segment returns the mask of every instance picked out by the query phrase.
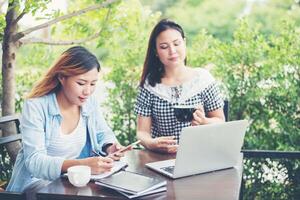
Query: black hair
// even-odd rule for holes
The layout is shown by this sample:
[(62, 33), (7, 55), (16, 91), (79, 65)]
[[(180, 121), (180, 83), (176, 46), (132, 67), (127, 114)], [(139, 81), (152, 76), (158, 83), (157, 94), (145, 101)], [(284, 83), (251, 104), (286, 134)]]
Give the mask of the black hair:
[[(146, 80), (148, 78), (149, 83), (151, 86), (155, 86), (156, 84), (161, 82), (161, 78), (162, 78), (165, 72), (164, 67), (157, 55), (156, 44), (156, 40), (158, 36), (160, 33), (169, 29), (173, 29), (178, 31), (181, 35), (184, 40), (185, 36), (183, 29), (182, 28), (182, 27), (175, 22), (168, 19), (161, 19), (156, 25), (152, 31), (149, 39), (147, 51), (142, 74), (140, 82), (140, 86), (143, 87)], [(185, 65), (186, 63), (186, 57), (185, 59)]]

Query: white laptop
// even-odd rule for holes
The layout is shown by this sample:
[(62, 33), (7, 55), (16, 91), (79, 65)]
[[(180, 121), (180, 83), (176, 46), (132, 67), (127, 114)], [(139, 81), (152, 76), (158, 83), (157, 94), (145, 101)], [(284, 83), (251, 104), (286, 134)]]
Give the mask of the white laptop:
[(249, 123), (247, 120), (237, 120), (239, 121), (234, 121), (204, 125), (187, 127), (182, 129), (179, 147), (177, 152), (176, 159), (147, 163), (146, 166), (154, 170), (172, 178), (177, 178), (218, 170), (234, 167), (241, 158), (240, 152), (242, 147), (245, 133)]

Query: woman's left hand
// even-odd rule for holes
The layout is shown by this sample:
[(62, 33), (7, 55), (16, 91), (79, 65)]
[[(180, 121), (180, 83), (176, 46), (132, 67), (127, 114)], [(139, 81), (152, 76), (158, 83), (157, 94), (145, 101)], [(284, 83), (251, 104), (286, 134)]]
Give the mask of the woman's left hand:
[(202, 105), (198, 107), (197, 107), (195, 112), (193, 114), (193, 119), (191, 123), (191, 125), (195, 126), (199, 125), (206, 124), (207, 118), (206, 118), (204, 109)]
[(124, 152), (120, 152), (119, 150), (125, 147), (123, 147), (123, 146), (118, 143), (113, 143), (113, 144), (109, 146), (106, 150), (107, 154), (108, 154), (108, 158), (109, 157), (116, 161), (116, 160), (120, 160), (120, 158), (124, 156)]

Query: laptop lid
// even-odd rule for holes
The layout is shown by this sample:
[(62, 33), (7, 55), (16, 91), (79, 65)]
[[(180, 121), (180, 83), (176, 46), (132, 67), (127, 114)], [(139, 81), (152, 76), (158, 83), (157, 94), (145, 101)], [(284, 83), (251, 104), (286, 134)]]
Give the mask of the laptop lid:
[(181, 134), (180, 142), (175, 162), (175, 166), (173, 174), (167, 173), (161, 168), (166, 168), (168, 161), (161, 161), (153, 163), (148, 163), (147, 166), (172, 178), (177, 178), (212, 171), (228, 168), (235, 166), (240, 157), (240, 151), (243, 144), (244, 137), (248, 124), (247, 120), (234, 121), (197, 126), (184, 127)]

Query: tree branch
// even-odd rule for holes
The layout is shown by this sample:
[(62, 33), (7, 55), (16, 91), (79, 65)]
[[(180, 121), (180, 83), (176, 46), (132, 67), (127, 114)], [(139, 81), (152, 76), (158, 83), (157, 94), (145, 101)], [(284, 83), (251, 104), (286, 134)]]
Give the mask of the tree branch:
[(23, 44), (31, 44), (35, 43), (51, 45), (69, 45), (85, 43), (86, 42), (92, 40), (96, 38), (100, 35), (102, 31), (100, 31), (95, 34), (86, 38), (78, 40), (63, 41), (57, 40), (59, 41), (55, 41), (50, 39), (34, 38), (22, 39), (19, 41)]
[(45, 23), (32, 27), (26, 30), (22, 31), (18, 33), (13, 36), (13, 40), (16, 41), (20, 39), (26, 35), (34, 31), (48, 27), (58, 22), (63, 21), (70, 18), (83, 14), (87, 12), (95, 10), (106, 7), (120, 0), (108, 0), (104, 2), (103, 3), (94, 5), (83, 9), (81, 10), (75, 11), (71, 13), (57, 18), (49, 21)]
[(26, 14), (25, 9), (24, 9), (20, 14), (13, 22), (14, 24), (18, 23), (18, 21), (22, 19), (22, 17)]
[(111, 9), (109, 9), (103, 22), (101, 30), (97, 32), (97, 33), (86, 38), (78, 40), (64, 41), (56, 41), (48, 39), (36, 38), (31, 38), (25, 39), (25, 38), (20, 40), (21, 43), (24, 44), (31, 44), (35, 43), (51, 45), (69, 45), (85, 43), (86, 42), (94, 39), (100, 36), (105, 27), (106, 23), (108, 20), (109, 16), (111, 12)]

